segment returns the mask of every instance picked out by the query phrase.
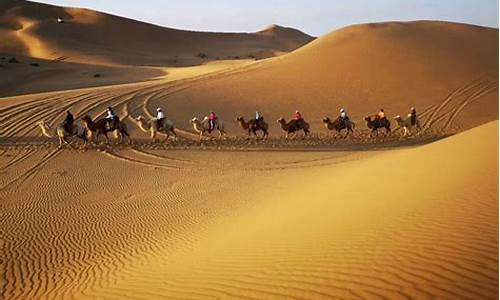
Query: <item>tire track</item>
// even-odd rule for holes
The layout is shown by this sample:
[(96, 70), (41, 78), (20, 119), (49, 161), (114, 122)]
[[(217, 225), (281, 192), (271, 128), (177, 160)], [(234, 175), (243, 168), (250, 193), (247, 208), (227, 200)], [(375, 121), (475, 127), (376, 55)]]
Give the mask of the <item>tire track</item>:
[(441, 110), (457, 97), (473, 89), (474, 89), (478, 86), (480, 86), (485, 79), (479, 79), (473, 80), (473, 81), (461, 87), (456, 89), (449, 94), (436, 108), (431, 114), (428, 119), (424, 122), (423, 127), (424, 129), (428, 129), (434, 122), (434, 118), (436, 118), (436, 117)]
[(36, 174), (42, 167), (48, 163), (60, 153), (61, 153), (61, 148), (52, 151), (47, 154), (37, 163), (22, 174), (14, 178), (10, 181), (1, 187), (0, 186), (0, 191), (2, 191), (8, 188), (13, 184), (18, 181), (24, 182)]
[(15, 166), (24, 161), (36, 152), (36, 150), (29, 150), (22, 154), (16, 157), (12, 160), (6, 165), (4, 167), (0, 168), (1, 171), (5, 171)]
[(127, 162), (129, 163), (136, 164), (148, 167), (160, 168), (174, 170), (180, 170), (181, 168), (177, 166), (167, 165), (148, 162), (124, 156), (117, 153), (113, 151), (109, 151), (105, 150), (107, 151), (101, 152), (112, 158)]
[(455, 108), (450, 117), (444, 125), (443, 128), (444, 131), (450, 128), (450, 127), (452, 123), (456, 118), (463, 110), (466, 106), (480, 99), (484, 96), (496, 90), (498, 90), (498, 80), (496, 80), (491, 83), (480, 89), (470, 96), (463, 102)]
[(193, 164), (198, 163), (195, 161), (186, 159), (176, 158), (168, 156), (159, 155), (155, 154), (145, 151), (135, 148), (131, 148), (132, 152), (145, 156), (156, 159), (160, 159), (170, 161)]

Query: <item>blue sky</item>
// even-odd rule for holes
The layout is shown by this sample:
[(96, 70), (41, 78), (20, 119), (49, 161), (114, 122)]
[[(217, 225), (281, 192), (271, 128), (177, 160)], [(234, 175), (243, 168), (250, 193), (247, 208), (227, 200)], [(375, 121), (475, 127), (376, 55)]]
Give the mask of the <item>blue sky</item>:
[(64, 6), (81, 7), (89, 8), (168, 27), (205, 31), (240, 32), (251, 32), (259, 30), (271, 24), (277, 24), (298, 28), (310, 34), (318, 36), (347, 25), (361, 23), (394, 20), (444, 20), (475, 24), (493, 27), (498, 27), (498, 0), (308, 0), (255, 0), (251, 1), (229, 0), (139, 0), (44, 0), (36, 2), (41, 2)]

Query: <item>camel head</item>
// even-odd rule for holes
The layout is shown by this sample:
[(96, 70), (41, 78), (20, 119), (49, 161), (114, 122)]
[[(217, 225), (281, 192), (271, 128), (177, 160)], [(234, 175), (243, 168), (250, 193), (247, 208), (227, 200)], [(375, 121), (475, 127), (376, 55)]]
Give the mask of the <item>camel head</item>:
[(208, 118), (210, 117), (206, 116), (204, 117), (202, 122), (206, 122), (210, 119)]
[(394, 120), (399, 121), (403, 120), (402, 119), (400, 115), (398, 115), (394, 117)]
[(277, 123), (281, 124), (286, 123), (285, 119), (282, 117), (280, 117), (277, 121)]
[(141, 122), (139, 121), (144, 121), (144, 117), (140, 115), (136, 117), (135, 120)]
[(371, 117), (370, 116), (366, 116), (364, 119), (365, 121), (370, 122), (371, 121)]
[(87, 122), (91, 122), (92, 120), (90, 116), (88, 115), (84, 115), (86, 116), (82, 117), (82, 121)]
[(46, 124), (45, 121), (41, 120), (42, 121), (38, 121), (36, 124), (43, 127), (47, 125)]
[(327, 124), (331, 122), (330, 118), (328, 117), (324, 117), (322, 121), (323, 121), (323, 123)]
[(244, 118), (241, 116), (239, 116), (235, 118), (235, 121), (238, 122), (244, 122)]
[(199, 121), (197, 117), (193, 117), (190, 121), (191, 125), (192, 124), (199, 122)]

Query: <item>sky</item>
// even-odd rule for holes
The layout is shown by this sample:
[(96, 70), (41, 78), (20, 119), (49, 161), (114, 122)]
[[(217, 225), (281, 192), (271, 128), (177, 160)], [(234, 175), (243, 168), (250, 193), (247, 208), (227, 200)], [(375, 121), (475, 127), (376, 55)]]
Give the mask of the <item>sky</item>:
[(80, 7), (88, 8), (172, 28), (202, 31), (231, 32), (254, 32), (273, 24), (297, 28), (312, 35), (319, 36), (338, 28), (353, 24), (384, 21), (431, 20), (443, 20), (474, 24), (498, 28), (499, 16), (499, 0), (254, 0), (250, 1), (234, 0), (98, 0), (41, 0), (40, 2), (63, 6)]

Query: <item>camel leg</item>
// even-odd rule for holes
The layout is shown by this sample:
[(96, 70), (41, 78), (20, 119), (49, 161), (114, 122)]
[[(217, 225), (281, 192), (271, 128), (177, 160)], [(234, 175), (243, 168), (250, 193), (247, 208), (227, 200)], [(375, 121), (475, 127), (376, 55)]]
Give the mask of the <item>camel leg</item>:
[(170, 136), (171, 134), (174, 139), (174, 141), (177, 141), (177, 135), (173, 127), (169, 132), (170, 132)]
[(155, 143), (156, 137), (156, 131), (152, 130), (150, 132), (150, 137), (153, 143), (154, 141)]
[(417, 135), (421, 133), (422, 131), (421, 124), (420, 126), (420, 122), (417, 118), (416, 125), (417, 131)]
[(59, 136), (60, 143), (59, 147), (60, 147), (64, 146), (62, 145), (65, 144), (71, 147), (72, 148), (73, 148), (66, 138), (67, 137), (61, 136)]
[(63, 140), (67, 146), (68, 145), (70, 148), (74, 148), (73, 147), (66, 138), (67, 137), (63, 137)]
[(118, 139), (118, 142), (121, 144), (123, 141), (123, 137), (122, 133), (118, 130), (116, 131), (115, 132), (115, 137), (119, 138)]

